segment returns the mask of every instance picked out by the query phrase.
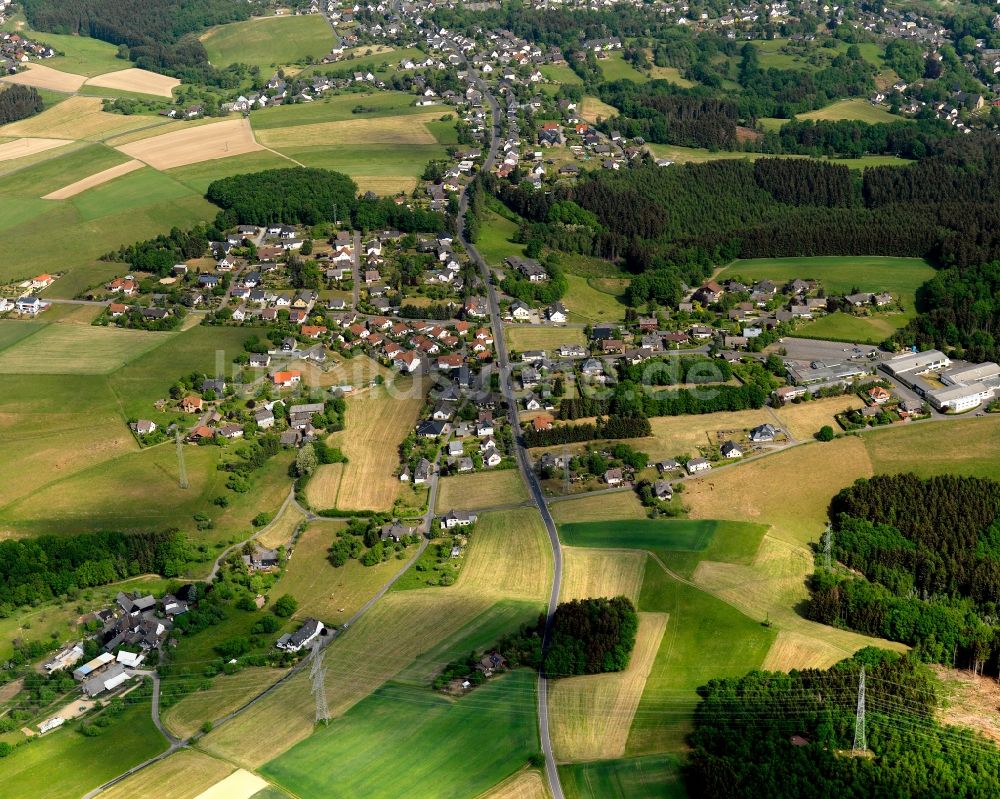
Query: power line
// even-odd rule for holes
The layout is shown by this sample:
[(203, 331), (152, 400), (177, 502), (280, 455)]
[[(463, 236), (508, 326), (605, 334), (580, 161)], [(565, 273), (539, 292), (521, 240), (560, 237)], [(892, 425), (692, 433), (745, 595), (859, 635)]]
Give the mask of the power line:
[(316, 723), (325, 725), (329, 723), (330, 715), (326, 697), (325, 680), (325, 669), (323, 665), (323, 651), (320, 645), (316, 644), (311, 653), (312, 663), (311, 669), (312, 691), (315, 698), (316, 708)]
[(867, 753), (866, 731), (865, 726), (866, 721), (865, 716), (866, 709), (865, 704), (865, 666), (863, 663), (860, 669), (858, 695), (856, 719), (854, 743), (852, 749), (852, 755)]

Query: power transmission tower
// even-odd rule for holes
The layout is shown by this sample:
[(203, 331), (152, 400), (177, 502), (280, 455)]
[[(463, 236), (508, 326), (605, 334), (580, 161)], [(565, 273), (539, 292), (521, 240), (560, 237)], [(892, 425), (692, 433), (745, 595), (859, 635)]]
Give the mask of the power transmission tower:
[(178, 463), (179, 475), (179, 485), (181, 489), (187, 489), (189, 485), (183, 451), (183, 444), (179, 430), (175, 428), (175, 440)]
[(832, 571), (832, 542), (833, 534), (831, 525), (827, 525), (824, 538), (824, 563), (826, 571), (828, 572)]
[(312, 684), (311, 689), (315, 699), (316, 711), (316, 723), (328, 724), (330, 718), (325, 691), (325, 669), (322, 663), (322, 651), (320, 645), (316, 643), (312, 652), (312, 664), (310, 673)]
[(859, 683), (856, 722), (855, 735), (852, 750), (852, 755), (862, 754), (867, 752), (865, 717), (865, 707), (866, 703), (865, 694), (865, 667), (863, 663), (860, 672)]

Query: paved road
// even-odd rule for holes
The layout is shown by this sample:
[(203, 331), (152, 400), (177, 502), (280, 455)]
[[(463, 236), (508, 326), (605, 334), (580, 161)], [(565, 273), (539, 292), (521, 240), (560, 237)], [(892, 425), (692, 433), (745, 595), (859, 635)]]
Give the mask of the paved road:
[(353, 241), (354, 251), (352, 263), (352, 280), (353, 302), (352, 310), (357, 311), (360, 298), (360, 284), (361, 272), (360, 268), (361, 250), (361, 239), (360, 232), (355, 231), (353, 235)]
[[(493, 284), (489, 267), (473, 243), (466, 240), (464, 222), (467, 206), (467, 197), (464, 192), (460, 201), (458, 220), (458, 233), (472, 260), (476, 263), (486, 287), (502, 392), (507, 403), (511, 426), (515, 433), (516, 456), (522, 476), (529, 488), (530, 494), (541, 515), (549, 537), (554, 559), (554, 573), (548, 608), (547, 637), (560, 592), (563, 565), (558, 533), (522, 438), (518, 433), (520, 426), (516, 401), (513, 390), (512, 378), (496, 290)], [(540, 673), (538, 684), (538, 714), (541, 745), (545, 760), (546, 777), (553, 799), (564, 799), (550, 737), (547, 697), (548, 680)], [(495, 98), (477, 72), (469, 67), (479, 89), (492, 108), (493, 122), (489, 151), (482, 170), (489, 171), (495, 163), (500, 142), (500, 108)]]

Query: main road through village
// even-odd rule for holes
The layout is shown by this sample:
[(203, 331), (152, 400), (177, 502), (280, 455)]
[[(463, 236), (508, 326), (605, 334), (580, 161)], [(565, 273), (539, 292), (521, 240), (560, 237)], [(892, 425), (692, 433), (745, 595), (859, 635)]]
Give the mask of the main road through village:
[[(464, 191), (460, 201), (457, 223), (459, 236), (465, 245), (470, 257), (478, 267), (487, 292), (501, 389), (508, 406), (510, 423), (514, 432), (520, 428), (510, 366), (505, 343), (503, 325), (496, 292), (489, 267), (472, 242), (467, 240), (464, 227), (467, 198)], [(515, 443), (518, 466), (544, 522), (553, 552), (554, 572), (548, 607), (548, 620), (550, 624), (558, 601), (562, 576), (562, 554), (557, 531), (522, 439), (515, 433)], [(406, 567), (387, 583), (341, 628), (324, 637), (318, 647), (323, 650), (348, 631), (391, 587), (419, 558), (426, 547), (431, 533), (438, 486), (438, 472), (436, 467), (433, 471), (424, 523), (425, 534), (418, 550)], [(538, 682), (538, 711), (540, 742), (545, 761), (546, 778), (553, 799), (564, 799), (550, 738), (547, 695), (548, 681), (541, 672)], [(190, 743), (169, 733), (159, 718), (159, 680), (154, 676), (152, 714), (155, 725), (168, 740), (170, 746), (163, 753), (139, 764), (87, 793), (82, 799), (92, 799), (105, 790), (169, 756)], [(477, 72), (471, 70), (478, 88), (491, 107), (493, 122), (488, 153), (483, 165), (484, 170), (490, 170), (495, 163), (500, 143), (501, 129), (499, 104)], [(305, 658), (280, 679), (242, 706), (214, 723), (215, 728), (232, 720), (263, 699), (309, 664)], [(295, 500), (291, 491), (282, 508), (281, 513)], [(220, 557), (213, 566), (212, 575), (216, 573), (224, 558)], [(464, 59), (464, 52), (457, 45), (454, 50)], [(357, 234), (355, 236), (355, 252), (359, 251)], [(358, 280), (356, 272), (354, 284), (357, 293)]]
[[(547, 634), (559, 597), (562, 575), (562, 554), (557, 530), (543, 495), (542, 490), (519, 432), (520, 427), (501, 315), (491, 270), (473, 243), (467, 239), (465, 229), (465, 216), (468, 206), (468, 197), (464, 192), (460, 201), (457, 221), (458, 233), (471, 259), (477, 264), (487, 292), (501, 389), (507, 404), (511, 427), (514, 431), (517, 460), (523, 478), (528, 485), (533, 502), (538, 507), (548, 534), (553, 554), (554, 570), (551, 593), (549, 597)], [(538, 708), (539, 730), (547, 780), (553, 799), (564, 799), (550, 738), (547, 695), (548, 681), (541, 671), (538, 682)], [(493, 115), (489, 150), (482, 167), (483, 171), (489, 171), (495, 163), (501, 139), (500, 109), (497, 101), (477, 71), (472, 68), (460, 47), (455, 46), (455, 50), (463, 60), (483, 97), (488, 101)]]

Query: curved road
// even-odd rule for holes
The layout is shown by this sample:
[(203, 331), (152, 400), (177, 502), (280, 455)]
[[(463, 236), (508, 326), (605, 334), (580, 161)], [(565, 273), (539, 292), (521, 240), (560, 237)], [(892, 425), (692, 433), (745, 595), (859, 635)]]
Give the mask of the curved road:
[[(506, 401), (512, 430), (519, 431), (520, 427), (502, 321), (496, 292), (488, 265), (473, 243), (465, 237), (465, 215), (468, 204), (464, 191), (460, 201), (457, 224), (458, 234), (471, 258), (477, 265), (486, 287), (500, 379), (501, 390)], [(516, 456), (522, 476), (529, 488), (531, 496), (541, 515), (549, 537), (554, 559), (553, 582), (548, 604), (546, 635), (547, 639), (560, 592), (563, 563), (558, 533), (521, 436), (515, 435)], [(553, 799), (564, 799), (550, 738), (547, 696), (547, 678), (540, 673), (538, 684), (538, 710), (540, 741), (545, 760), (546, 777)], [(493, 117), (489, 151), (483, 166), (484, 171), (490, 170), (496, 161), (501, 135), (499, 104), (477, 71), (472, 69), (460, 48), (456, 50), (465, 62), (479, 90), (490, 105)]]

